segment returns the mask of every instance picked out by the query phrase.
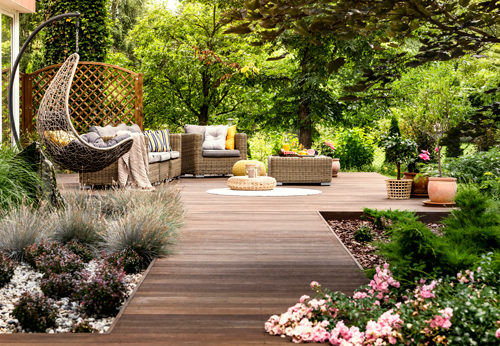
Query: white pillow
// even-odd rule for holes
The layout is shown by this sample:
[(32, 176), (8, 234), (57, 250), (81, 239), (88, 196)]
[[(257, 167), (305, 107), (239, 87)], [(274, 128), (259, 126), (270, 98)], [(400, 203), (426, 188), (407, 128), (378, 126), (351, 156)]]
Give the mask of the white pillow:
[(207, 126), (205, 132), (205, 139), (202, 146), (202, 150), (225, 150), (226, 139), (228, 126), (222, 125), (217, 126)]

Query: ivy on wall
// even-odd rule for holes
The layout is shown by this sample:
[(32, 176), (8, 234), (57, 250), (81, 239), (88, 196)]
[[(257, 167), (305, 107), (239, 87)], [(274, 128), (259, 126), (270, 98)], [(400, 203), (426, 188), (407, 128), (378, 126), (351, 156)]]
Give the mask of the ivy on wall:
[[(56, 15), (72, 12), (77, 12), (81, 13), (80, 20), (79, 45), (80, 61), (87, 61), (104, 62), (110, 45), (110, 34), (109, 28), (111, 23), (107, 11), (107, 0), (44, 0), (46, 20)], [(46, 29), (45, 61), (46, 65), (61, 63), (76, 50), (76, 37), (75, 18), (69, 18), (49, 25)]]

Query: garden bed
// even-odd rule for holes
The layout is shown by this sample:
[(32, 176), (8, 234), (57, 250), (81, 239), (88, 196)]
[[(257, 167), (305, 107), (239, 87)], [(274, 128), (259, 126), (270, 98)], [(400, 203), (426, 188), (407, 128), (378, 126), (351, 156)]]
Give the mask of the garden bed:
[[(320, 214), (325, 220), (330, 228), (358, 265), (362, 269), (374, 268), (379, 265), (383, 265), (385, 260), (376, 254), (376, 248), (368, 242), (358, 242), (353, 237), (356, 230), (365, 225), (371, 228), (374, 236), (373, 241), (385, 241), (384, 230), (375, 226), (371, 221), (361, 218), (362, 212), (320, 212)], [(450, 214), (447, 212), (430, 212), (428, 213), (420, 212), (415, 213), (421, 217), (420, 220), (426, 224), (433, 232), (438, 233), (441, 227), (440, 220)]]

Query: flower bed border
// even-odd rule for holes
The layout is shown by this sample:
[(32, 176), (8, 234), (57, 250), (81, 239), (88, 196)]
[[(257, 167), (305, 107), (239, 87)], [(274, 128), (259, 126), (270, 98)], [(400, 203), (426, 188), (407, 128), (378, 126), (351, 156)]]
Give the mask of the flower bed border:
[[(364, 269), (355, 257), (338, 236), (331, 228), (327, 221), (336, 220), (338, 221), (343, 220), (363, 220), (360, 215), (363, 215), (363, 211), (319, 211), (316, 213), (321, 217), (325, 224), (331, 232), (350, 256), (356, 264), (361, 271)], [(449, 211), (427, 211), (425, 212), (416, 212), (416, 215), (421, 216), (419, 220), (425, 223), (436, 223), (441, 221), (445, 217), (450, 215)]]
[(147, 269), (144, 272), (142, 277), (137, 284), (134, 289), (121, 308), (119, 312), (114, 319), (111, 325), (108, 329), (104, 334), (111, 334), (112, 331), (121, 317), (128, 306), (132, 300), (148, 274), (158, 259), (156, 257), (149, 265)]

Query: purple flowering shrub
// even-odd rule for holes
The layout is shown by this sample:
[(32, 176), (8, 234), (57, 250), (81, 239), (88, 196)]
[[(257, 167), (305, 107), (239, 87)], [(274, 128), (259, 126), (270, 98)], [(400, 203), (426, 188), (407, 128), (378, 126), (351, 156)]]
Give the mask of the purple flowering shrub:
[(117, 268), (104, 260), (98, 267), (94, 276), (83, 282), (78, 293), (82, 305), (89, 315), (94, 314), (98, 316), (115, 316), (122, 304), (128, 296), (126, 288), (125, 273), (122, 268)]
[(24, 258), (27, 264), (36, 270), (37, 269), (36, 262), (36, 257), (44, 254), (59, 254), (66, 251), (62, 245), (57, 242), (44, 242), (42, 239), (42, 243), (30, 245), (24, 249), (25, 254)]
[(79, 256), (70, 252), (66, 250), (66, 251), (59, 254), (52, 253), (48, 254), (45, 253), (36, 257), (35, 258), (37, 270), (43, 273), (47, 276), (51, 273), (59, 274), (67, 273), (71, 274), (84, 269), (84, 263)]
[(0, 257), (0, 288), (4, 286), (9, 283), (14, 274), (14, 271), (17, 264), (16, 262), (12, 260), (3, 253), (2, 253)]
[(54, 304), (54, 300), (44, 296), (43, 294), (24, 292), (19, 300), (16, 304), (12, 314), (17, 319), (24, 329), (28, 328), (34, 332), (45, 332), (46, 329), (54, 326), (55, 324), (58, 312), (58, 308)]
[(125, 250), (117, 251), (106, 258), (103, 254), (103, 258), (107, 259), (108, 263), (117, 267), (121, 267), (128, 274), (134, 274), (140, 272), (142, 268), (143, 261), (141, 257), (131, 247), (127, 247)]
[(289, 336), (295, 342), (328, 342), (332, 345), (370, 346), (379, 345), (498, 345), (500, 336), (500, 311), (499, 276), (489, 268), (491, 261), (485, 255), (483, 263), (484, 267), (458, 274), (456, 278), (449, 276), (429, 282), (424, 279), (417, 280), (413, 289), (402, 288), (392, 275), (387, 264), (382, 268), (378, 267), (375, 276), (368, 286), (363, 286), (350, 298), (339, 292), (324, 291), (317, 282), (312, 282), (311, 287), (316, 293), (316, 297), (312, 299), (305, 295), (300, 298), (300, 302), (289, 308), (284, 314), (271, 316), (265, 324), (265, 330), (272, 335)]
[(72, 273), (53, 273), (49, 271), (40, 281), (40, 288), (43, 293), (47, 296), (54, 299), (59, 299), (65, 297), (71, 298), (78, 295), (78, 292), (81, 286), (81, 280), (87, 278), (89, 273), (85, 271)]
[(94, 259), (94, 256), (91, 250), (77, 241), (73, 239), (64, 246), (71, 252), (79, 256), (84, 263), (88, 263)]

